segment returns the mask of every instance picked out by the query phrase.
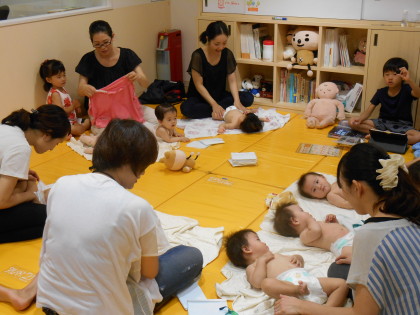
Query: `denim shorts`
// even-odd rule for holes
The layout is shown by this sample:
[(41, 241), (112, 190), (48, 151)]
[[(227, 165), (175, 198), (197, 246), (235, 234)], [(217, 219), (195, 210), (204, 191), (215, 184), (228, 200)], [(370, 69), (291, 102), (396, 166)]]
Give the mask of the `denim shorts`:
[(413, 124), (412, 122), (401, 120), (394, 121), (380, 118), (376, 119), (372, 119), (376, 129), (384, 131), (390, 131), (392, 132), (405, 134), (408, 130), (414, 129)]

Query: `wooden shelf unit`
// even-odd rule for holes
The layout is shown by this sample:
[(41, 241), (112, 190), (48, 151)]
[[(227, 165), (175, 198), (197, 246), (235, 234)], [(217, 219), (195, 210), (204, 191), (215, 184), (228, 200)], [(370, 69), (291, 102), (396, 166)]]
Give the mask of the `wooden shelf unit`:
[[(355, 109), (353, 113), (347, 115), (357, 115), (367, 107), (376, 90), (384, 86), (382, 75), (382, 66), (387, 59), (398, 56), (407, 60), (410, 67), (410, 75), (418, 85), (420, 77), (420, 23), (412, 23), (407, 27), (401, 27), (398, 22), (392, 22), (357, 20), (322, 19), (287, 17), (287, 21), (273, 20), (271, 16), (232, 14), (202, 13), (198, 19), (198, 30), (200, 35), (211, 21), (222, 20), (226, 22), (231, 32), (228, 42), (228, 48), (232, 50), (238, 64), (237, 70), (238, 86), (244, 78), (251, 78), (256, 74), (262, 74), (266, 80), (273, 81), (273, 99), (255, 98), (255, 104), (270, 106), (295, 112), (303, 112), (306, 103), (294, 103), (280, 102), (280, 70), (286, 68), (291, 60), (283, 60), (283, 51), (286, 44), (286, 37), (289, 27), (306, 26), (314, 26), (319, 28), (318, 59), (318, 65), (311, 66), (316, 86), (325, 81), (338, 80), (353, 83), (357, 82), (363, 84), (363, 92), (361, 96), (361, 107)], [(347, 44), (351, 60), (361, 38), (367, 38), (367, 49), (365, 66), (352, 66), (348, 68), (342, 66), (330, 67), (323, 65), (323, 61), (326, 32), (327, 28), (340, 28), (347, 36)], [(266, 27), (274, 42), (274, 62), (268, 62), (256, 59), (241, 59), (240, 27), (241, 23), (259, 23)], [(416, 103), (413, 107), (413, 113), (419, 129), (420, 126), (420, 113), (417, 109)], [(308, 67), (302, 66), (294, 66), (292, 71), (306, 73)]]

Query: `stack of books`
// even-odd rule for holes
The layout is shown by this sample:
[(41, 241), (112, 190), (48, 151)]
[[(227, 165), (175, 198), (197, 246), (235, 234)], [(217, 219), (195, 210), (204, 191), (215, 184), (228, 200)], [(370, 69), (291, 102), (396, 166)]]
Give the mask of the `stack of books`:
[(267, 27), (258, 23), (254, 24), (248, 23), (242, 23), (240, 26), (240, 32), (241, 54), (241, 58), (248, 59), (257, 59), (262, 60), (262, 41), (266, 39), (271, 39), (267, 31)]
[(243, 152), (241, 153), (231, 153), (231, 159), (228, 160), (232, 166), (236, 167), (237, 166), (241, 166), (256, 165), (257, 163), (257, 157), (255, 153), (256, 152)]
[(315, 79), (309, 79), (304, 75), (300, 73), (296, 73), (290, 72), (285, 69), (281, 69), (280, 78), (280, 102), (299, 103), (301, 102), (306, 103), (315, 98), (316, 87), (315, 86)]

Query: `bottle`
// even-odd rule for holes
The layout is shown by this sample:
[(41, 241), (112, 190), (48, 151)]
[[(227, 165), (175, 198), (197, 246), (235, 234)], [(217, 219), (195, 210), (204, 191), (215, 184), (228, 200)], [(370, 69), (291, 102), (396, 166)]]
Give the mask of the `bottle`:
[(263, 61), (273, 61), (274, 53), (274, 41), (270, 40), (264, 40), (263, 43)]
[(403, 13), (401, 23), (401, 27), (407, 27), (408, 25), (408, 10), (403, 10)]

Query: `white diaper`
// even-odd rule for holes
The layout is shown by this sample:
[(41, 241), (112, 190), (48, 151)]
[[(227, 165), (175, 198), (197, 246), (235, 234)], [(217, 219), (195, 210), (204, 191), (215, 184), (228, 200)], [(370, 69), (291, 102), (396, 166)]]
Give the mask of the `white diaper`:
[(341, 255), (341, 250), (342, 252), (343, 247), (350, 246), (353, 244), (354, 232), (350, 232), (348, 233), (331, 244), (330, 251), (337, 257)]
[(306, 283), (310, 294), (300, 297), (304, 300), (306, 300), (320, 304), (324, 304), (327, 299), (327, 294), (323, 290), (321, 285), (318, 279), (303, 268), (295, 268), (286, 271), (277, 276), (278, 281), (279, 280), (292, 282), (293, 284), (298, 285), (300, 281)]
[(237, 109), (236, 106), (232, 105), (228, 107), (225, 109), (225, 111), (223, 115), (223, 119), (224, 119), (226, 115), (229, 111)]

